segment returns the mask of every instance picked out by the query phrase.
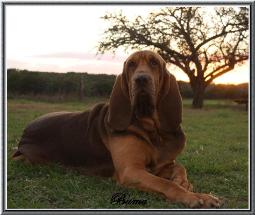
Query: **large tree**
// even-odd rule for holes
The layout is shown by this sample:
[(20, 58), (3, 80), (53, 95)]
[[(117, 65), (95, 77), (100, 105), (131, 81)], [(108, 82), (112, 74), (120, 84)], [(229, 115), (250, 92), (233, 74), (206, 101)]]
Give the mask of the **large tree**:
[(193, 108), (201, 108), (203, 105), (203, 100), (206, 87), (216, 78), (232, 70), (237, 64), (242, 63), (248, 59), (248, 9), (244, 7), (216, 7), (206, 12), (209, 8), (203, 7), (164, 7), (158, 11), (150, 13), (146, 19), (139, 16), (133, 20), (129, 20), (122, 12), (107, 14), (102, 18), (110, 22), (111, 26), (106, 30), (102, 39), (99, 43), (98, 48), (99, 53), (103, 53), (110, 50), (114, 52), (120, 47), (124, 48), (125, 50), (149, 48), (155, 50), (164, 58), (166, 62), (174, 65), (181, 69), (189, 77), (193, 95)]

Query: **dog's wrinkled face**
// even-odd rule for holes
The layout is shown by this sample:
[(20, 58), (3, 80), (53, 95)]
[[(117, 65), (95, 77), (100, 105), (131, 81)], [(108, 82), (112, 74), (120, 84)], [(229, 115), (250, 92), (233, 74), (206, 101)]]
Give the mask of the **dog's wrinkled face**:
[(165, 133), (172, 132), (178, 130), (181, 122), (182, 114), (182, 106), (181, 97), (178, 89), (178, 85), (174, 76), (167, 71), (165, 62), (160, 55), (151, 51), (140, 51), (131, 55), (125, 62), (122, 74), (117, 76), (111, 95), (109, 103), (109, 111), (107, 121), (110, 128), (116, 131), (123, 131), (127, 129), (129, 125), (138, 120), (138, 124), (145, 121), (147, 122), (152, 120), (159, 130)]
[(134, 113), (137, 118), (146, 117), (152, 116), (156, 108), (157, 97), (159, 90), (160, 81), (162, 73), (162, 71), (165, 67), (165, 63), (163, 59), (157, 54), (153, 52), (149, 51), (140, 51), (131, 55), (126, 61), (124, 67), (124, 71), (126, 74), (128, 80), (129, 86), (128, 86), (131, 104)]

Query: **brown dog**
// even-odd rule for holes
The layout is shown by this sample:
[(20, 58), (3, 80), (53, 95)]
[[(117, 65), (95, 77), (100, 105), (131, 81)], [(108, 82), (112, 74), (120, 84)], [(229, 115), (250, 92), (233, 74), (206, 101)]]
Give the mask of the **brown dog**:
[(162, 194), (172, 202), (182, 203), (188, 207), (219, 207), (219, 199), (210, 195), (192, 192), (192, 185), (188, 182), (185, 168), (175, 162), (177, 155), (181, 153), (185, 145), (185, 136), (180, 125), (182, 117), (182, 105), (181, 98), (175, 78), (166, 69), (166, 64), (160, 56), (150, 51), (140, 51), (131, 55), (124, 64), (123, 73), (117, 77), (110, 99), (109, 104), (99, 104), (90, 111), (72, 113), (68, 112), (62, 112), (47, 114), (31, 122), (25, 129), (17, 150), (13, 156), (14, 159), (23, 158), (32, 163), (56, 162), (71, 166), (83, 166), (89, 173), (114, 177), (120, 184), (138, 189)]

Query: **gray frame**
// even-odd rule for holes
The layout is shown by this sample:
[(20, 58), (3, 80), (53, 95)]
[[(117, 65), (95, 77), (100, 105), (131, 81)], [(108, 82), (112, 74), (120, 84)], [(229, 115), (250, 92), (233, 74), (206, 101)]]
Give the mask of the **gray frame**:
[[(11, 1), (1, 2), (2, 10), (2, 62), (2, 105), (3, 109), (2, 116), (2, 135), (3, 139), (2, 164), (3, 171), (2, 172), (2, 177), (3, 181), (2, 186), (3, 191), (2, 196), (2, 200), (1, 202), (3, 211), (0, 213), (7, 214), (56, 214), (128, 214), (136, 214), (140, 213), (145, 214), (217, 214), (232, 214), (236, 215), (243, 214), (251, 214), (255, 215), (255, 174), (254, 169), (255, 159), (254, 152), (255, 146), (253, 130), (255, 126), (254, 125), (255, 87), (255, 43), (253, 39), (255, 36), (255, 1), (220, 1), (222, 2), (210, 1), (206, 2), (202, 1), (173, 1), (169, 2), (160, 0), (155, 2), (147, 1), (129, 1), (131, 2), (123, 1), (89, 1), (83, 2), (79, 1), (75, 2), (65, 2), (61, 1), (47, 2), (35, 2), (37, 1), (23, 2)], [(6, 76), (5, 53), (6, 49), (5, 44), (5, 10), (7, 6), (16, 5), (93, 5), (106, 5), (111, 5), (177, 5), (230, 5), (241, 5), (250, 6), (250, 66), (251, 70), (250, 75), (249, 95), (250, 131), (250, 210), (230, 209), (214, 209), (210, 210), (182, 209), (178, 210), (172, 209), (167, 210), (153, 209), (136, 210), (132, 209), (112, 209), (114, 210), (109, 209), (101, 210), (94, 209), (88, 210), (90, 209), (56, 210), (35, 210), (37, 209), (29, 210), (15, 210), (5, 209), (5, 205), (6, 201), (5, 196), (5, 189), (6, 183), (4, 171), (6, 172), (5, 163), (6, 156), (5, 152), (7, 143), (4, 142), (6, 138), (5, 135), (6, 130), (5, 123), (6, 118), (5, 111), (6, 99), (7, 93), (5, 80)]]

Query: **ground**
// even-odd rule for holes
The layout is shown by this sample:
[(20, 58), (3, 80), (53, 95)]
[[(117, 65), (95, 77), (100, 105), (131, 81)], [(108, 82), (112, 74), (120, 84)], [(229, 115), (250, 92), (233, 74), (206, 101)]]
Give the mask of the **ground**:
[[(87, 99), (83, 102), (52, 102), (18, 99), (8, 99), (7, 110), (7, 205), (8, 209), (25, 208), (78, 208), (82, 209), (89, 208), (183, 208), (183, 205), (171, 204), (158, 195), (121, 187), (115, 183), (112, 179), (105, 179), (82, 175), (75, 171), (71, 171), (63, 168), (57, 165), (43, 166), (33, 166), (18, 162), (13, 161), (10, 159), (13, 149), (17, 145), (23, 130), (28, 122), (45, 113), (65, 110), (72, 111), (90, 109), (95, 103), (106, 99), (95, 98), (93, 99)], [(183, 121), (182, 125), (187, 137), (187, 145), (183, 153), (178, 157), (178, 161), (185, 166), (188, 172), (189, 179), (197, 192), (211, 193), (221, 198), (224, 202), (222, 208), (248, 208), (248, 115), (244, 108), (236, 105), (231, 101), (222, 100), (220, 101), (211, 100), (205, 101), (205, 108), (201, 110), (191, 109), (191, 100), (184, 100)], [(113, 194), (118, 192), (127, 193), (131, 199), (146, 199), (146, 205), (111, 204), (111, 198)]]

